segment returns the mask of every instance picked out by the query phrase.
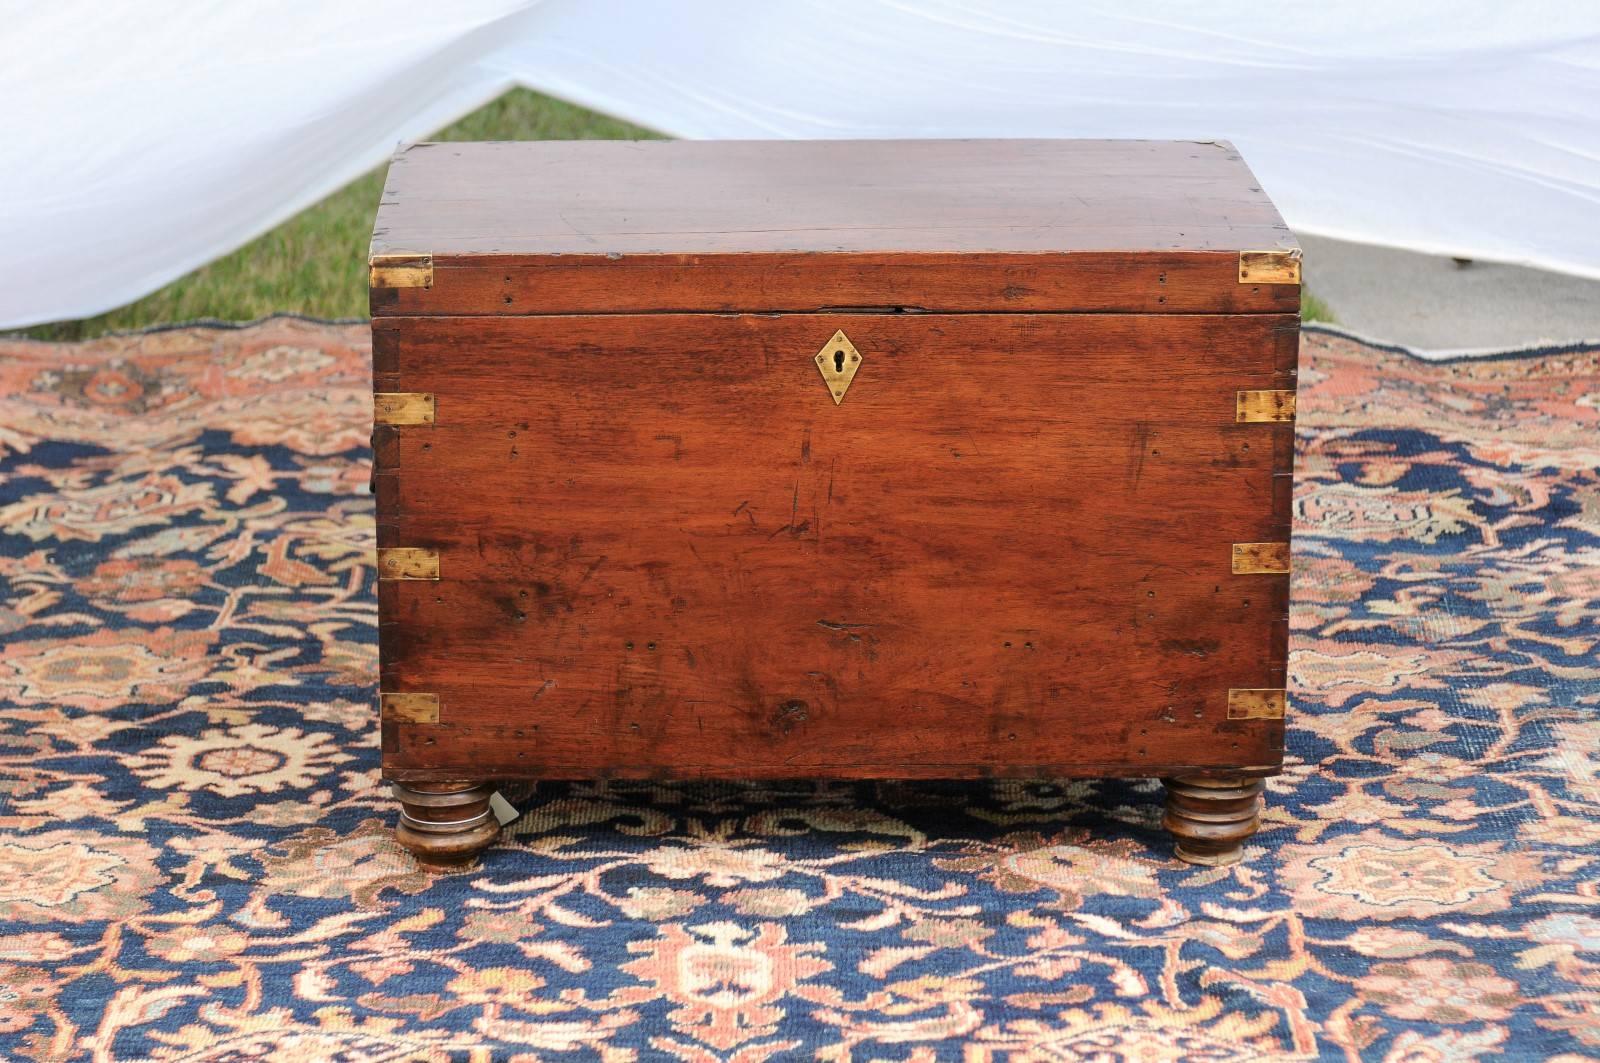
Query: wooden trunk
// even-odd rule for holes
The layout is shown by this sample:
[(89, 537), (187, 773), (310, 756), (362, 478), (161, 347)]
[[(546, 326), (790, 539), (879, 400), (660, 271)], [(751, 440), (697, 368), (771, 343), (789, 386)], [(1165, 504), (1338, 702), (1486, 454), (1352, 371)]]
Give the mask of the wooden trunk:
[(1168, 822), (1186, 859), (1227, 863), (1256, 824), (1261, 777), (1281, 768), (1299, 249), (1231, 146), (1211, 143), (1027, 141), (886, 142), (437, 144), (402, 151), (391, 168), (371, 255), (384, 770), (403, 802), (402, 839), (430, 863), (466, 860), (492, 840), (485, 782), (531, 778), (1157, 776), (1169, 779)]

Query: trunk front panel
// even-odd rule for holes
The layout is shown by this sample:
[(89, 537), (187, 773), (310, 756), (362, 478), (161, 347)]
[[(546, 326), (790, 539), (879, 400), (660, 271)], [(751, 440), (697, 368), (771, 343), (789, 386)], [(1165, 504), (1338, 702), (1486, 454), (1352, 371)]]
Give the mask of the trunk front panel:
[[(773, 316), (661, 315), (395, 319), (374, 323), (378, 391), (433, 393), (434, 423), (378, 430), (380, 546), (437, 550), (440, 579), (381, 582), (382, 690), (438, 694), (436, 722), (384, 721), (385, 770), (392, 778), (662, 776), (787, 777), (955, 777), (990, 774), (1153, 775), (1200, 767), (1273, 767), (1281, 761), (1282, 720), (1226, 718), (1230, 688), (1283, 688), (1288, 577), (1232, 572), (1232, 544), (1288, 541), (1291, 425), (1236, 423), (1237, 391), (1293, 388), (1294, 316), (813, 314)], [(841, 405), (835, 405), (812, 357), (841, 328), (864, 359)]]

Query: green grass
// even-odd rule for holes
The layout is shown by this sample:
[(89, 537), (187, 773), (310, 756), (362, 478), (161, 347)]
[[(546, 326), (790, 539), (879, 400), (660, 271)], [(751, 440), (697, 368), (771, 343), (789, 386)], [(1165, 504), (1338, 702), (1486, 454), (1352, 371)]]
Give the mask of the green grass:
[[(67, 341), (89, 338), (108, 332), (203, 318), (251, 320), (285, 310), (318, 317), (364, 317), (367, 312), (366, 251), (384, 178), (383, 167), (355, 181), (250, 243), (133, 303), (92, 318), (34, 326), (18, 333), (40, 340)], [(650, 131), (523, 89), (515, 89), (429, 138), (438, 140), (635, 139), (658, 137)], [(1302, 316), (1307, 320), (1334, 320), (1326, 305), (1309, 293), (1304, 293)]]
[(1304, 321), (1319, 321), (1331, 324), (1336, 323), (1336, 318), (1331, 309), (1325, 302), (1312, 293), (1302, 289), (1301, 314)]

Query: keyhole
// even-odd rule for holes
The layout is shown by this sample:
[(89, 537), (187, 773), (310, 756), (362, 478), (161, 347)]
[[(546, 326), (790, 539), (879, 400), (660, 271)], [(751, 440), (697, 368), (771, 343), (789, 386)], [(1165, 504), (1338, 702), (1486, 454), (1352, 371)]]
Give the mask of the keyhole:
[(836, 373), (842, 373), (845, 355), (841, 349), (834, 352), (834, 360)]

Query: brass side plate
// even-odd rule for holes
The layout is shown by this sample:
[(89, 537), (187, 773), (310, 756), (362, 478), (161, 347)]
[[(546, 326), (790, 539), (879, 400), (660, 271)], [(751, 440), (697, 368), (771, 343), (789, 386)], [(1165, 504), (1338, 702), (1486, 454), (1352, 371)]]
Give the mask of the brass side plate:
[(814, 359), (836, 405), (841, 404), (859, 368), (862, 359), (860, 354), (842, 330), (838, 330), (816, 355)]
[(374, 393), (374, 423), (382, 425), (416, 425), (433, 424), (435, 420), (435, 401), (433, 393)]
[(374, 289), (385, 288), (431, 288), (433, 280), (433, 264), (431, 254), (385, 254), (371, 256), (369, 260), (369, 286)]
[(440, 700), (439, 695), (431, 693), (380, 693), (380, 715), (383, 720), (419, 724), (437, 724), (439, 720)]
[(1290, 572), (1290, 544), (1286, 542), (1267, 542), (1263, 543), (1235, 543), (1232, 548), (1232, 573), (1237, 574), (1281, 574)]
[(1301, 250), (1296, 250), (1244, 251), (1239, 252), (1238, 271), (1239, 283), (1264, 284), (1301, 284)]
[(1296, 392), (1289, 390), (1241, 390), (1236, 393), (1236, 423), (1286, 422), (1294, 420), (1296, 412)]
[(1227, 718), (1231, 720), (1256, 719), (1284, 719), (1286, 702), (1286, 691), (1282, 689), (1236, 689), (1229, 689)]
[(380, 579), (393, 580), (440, 580), (439, 554), (436, 550), (425, 548), (397, 547), (393, 548), (379, 548), (378, 553), (378, 575)]

